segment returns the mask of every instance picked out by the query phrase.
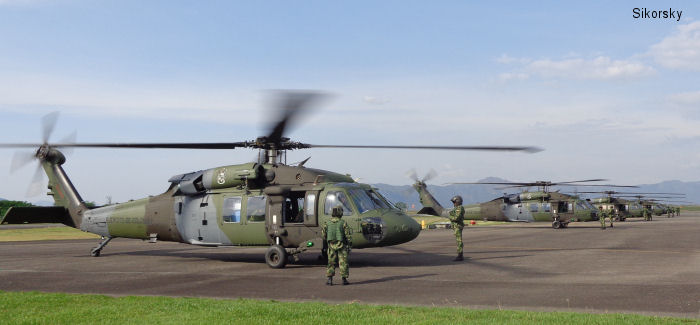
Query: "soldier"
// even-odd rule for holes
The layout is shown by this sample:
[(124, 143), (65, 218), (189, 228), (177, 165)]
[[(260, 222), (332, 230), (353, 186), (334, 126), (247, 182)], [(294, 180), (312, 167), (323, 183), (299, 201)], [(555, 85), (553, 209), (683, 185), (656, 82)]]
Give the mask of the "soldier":
[(609, 211), (610, 225), (611, 228), (614, 227), (613, 224), (613, 222), (616, 217), (616, 211), (613, 206), (611, 206)]
[(454, 261), (463, 261), (463, 250), (462, 231), (464, 227), (464, 214), (465, 212), (462, 206), (463, 201), (461, 196), (457, 195), (452, 198), (451, 201), (454, 205), (454, 207), (449, 213), (449, 218), (451, 222), (451, 225), (454, 230), (457, 246), (457, 256)]
[(601, 223), (601, 229), (605, 229), (606, 228), (605, 223), (605, 218), (606, 218), (608, 214), (606, 210), (603, 210), (603, 206), (599, 206), (599, 210), (598, 214), (599, 220)]
[(644, 221), (650, 221), (651, 219), (650, 213), (649, 209), (645, 206), (643, 210), (643, 215)]
[(343, 285), (348, 285), (349, 269), (348, 257), (352, 246), (352, 232), (346, 221), (342, 219), (343, 213), (343, 209), (340, 204), (332, 209), (332, 217), (323, 225), (322, 230), (323, 237), (327, 242), (328, 247), (327, 254), (327, 269), (326, 273), (327, 279), (327, 285), (333, 285), (332, 280), (335, 273), (335, 264), (338, 263)]
[(676, 216), (680, 216), (680, 207), (677, 207), (675, 208), (676, 212)]

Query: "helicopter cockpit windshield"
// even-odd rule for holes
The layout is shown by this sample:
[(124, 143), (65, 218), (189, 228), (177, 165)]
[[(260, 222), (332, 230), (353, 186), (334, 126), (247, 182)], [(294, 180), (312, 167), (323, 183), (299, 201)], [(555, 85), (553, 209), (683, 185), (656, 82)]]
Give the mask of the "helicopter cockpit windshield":
[(356, 206), (360, 214), (370, 210), (381, 209), (385, 209), (390, 208), (390, 205), (376, 192), (360, 188), (348, 189), (349, 194)]

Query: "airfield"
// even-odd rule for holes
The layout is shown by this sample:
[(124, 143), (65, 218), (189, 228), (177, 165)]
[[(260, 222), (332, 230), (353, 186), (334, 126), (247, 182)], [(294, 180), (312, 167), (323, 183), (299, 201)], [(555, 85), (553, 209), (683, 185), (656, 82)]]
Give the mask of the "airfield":
[(336, 303), (396, 304), (541, 311), (616, 312), (650, 315), (700, 318), (700, 213), (683, 211), (681, 216), (673, 218), (655, 216), (651, 223), (632, 218), (601, 231), (598, 222), (572, 223), (568, 229), (553, 230), (548, 223), (515, 224), (469, 227), (464, 232), (465, 262), (453, 262), (455, 248), (452, 230), (424, 230), (416, 240), (399, 246), (352, 251), (350, 286), (325, 286), (325, 265), (317, 261), (318, 249), (302, 254), (300, 261), (280, 270), (269, 268), (264, 262), (265, 248), (208, 248), (168, 242), (149, 243), (132, 239), (114, 239), (98, 258), (89, 257), (89, 249), (96, 245), (96, 240), (35, 241), (0, 243), (0, 290), (87, 293), (115, 295), (152, 295), (197, 297), (270, 299), (288, 301), (321, 301)]

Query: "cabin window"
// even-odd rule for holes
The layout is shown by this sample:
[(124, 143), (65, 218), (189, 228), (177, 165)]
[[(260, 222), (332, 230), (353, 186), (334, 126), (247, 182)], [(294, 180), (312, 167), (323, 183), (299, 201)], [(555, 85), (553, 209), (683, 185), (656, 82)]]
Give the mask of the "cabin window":
[(241, 214), (241, 204), (242, 200), (241, 197), (229, 197), (224, 199), (223, 210), (223, 222), (228, 223), (239, 223)]
[(551, 210), (551, 204), (549, 203), (543, 203), (543, 208), (545, 212), (550, 212)]
[(566, 211), (573, 211), (573, 205), (572, 203), (568, 203), (567, 206), (568, 210)]
[(531, 213), (532, 212), (537, 212), (539, 211), (539, 207), (537, 203), (530, 203), (529, 205)]
[(315, 215), (315, 208), (316, 194), (309, 194), (306, 196), (305, 215), (310, 217)]
[(305, 208), (304, 202), (305, 198), (304, 196), (305, 192), (290, 192), (289, 196), (285, 200), (284, 223), (304, 223), (304, 206)]
[(344, 192), (338, 191), (329, 191), (326, 195), (324, 206), (324, 213), (327, 215), (331, 215), (332, 209), (334, 207), (337, 205), (341, 205), (343, 208), (343, 215), (351, 215), (352, 211), (350, 207), (349, 201), (347, 197)]
[(265, 222), (266, 196), (252, 196), (247, 198), (246, 216), (248, 222)]

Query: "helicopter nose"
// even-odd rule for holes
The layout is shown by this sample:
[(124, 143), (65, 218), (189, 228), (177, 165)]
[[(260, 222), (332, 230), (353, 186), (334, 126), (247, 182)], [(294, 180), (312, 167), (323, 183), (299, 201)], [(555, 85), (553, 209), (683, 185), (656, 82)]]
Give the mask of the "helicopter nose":
[(412, 218), (404, 214), (399, 214), (397, 213), (390, 216), (384, 216), (384, 221), (386, 222), (388, 230), (385, 237), (382, 241), (382, 244), (387, 245), (393, 245), (408, 242), (416, 238), (420, 232), (421, 228), (419, 223)]

